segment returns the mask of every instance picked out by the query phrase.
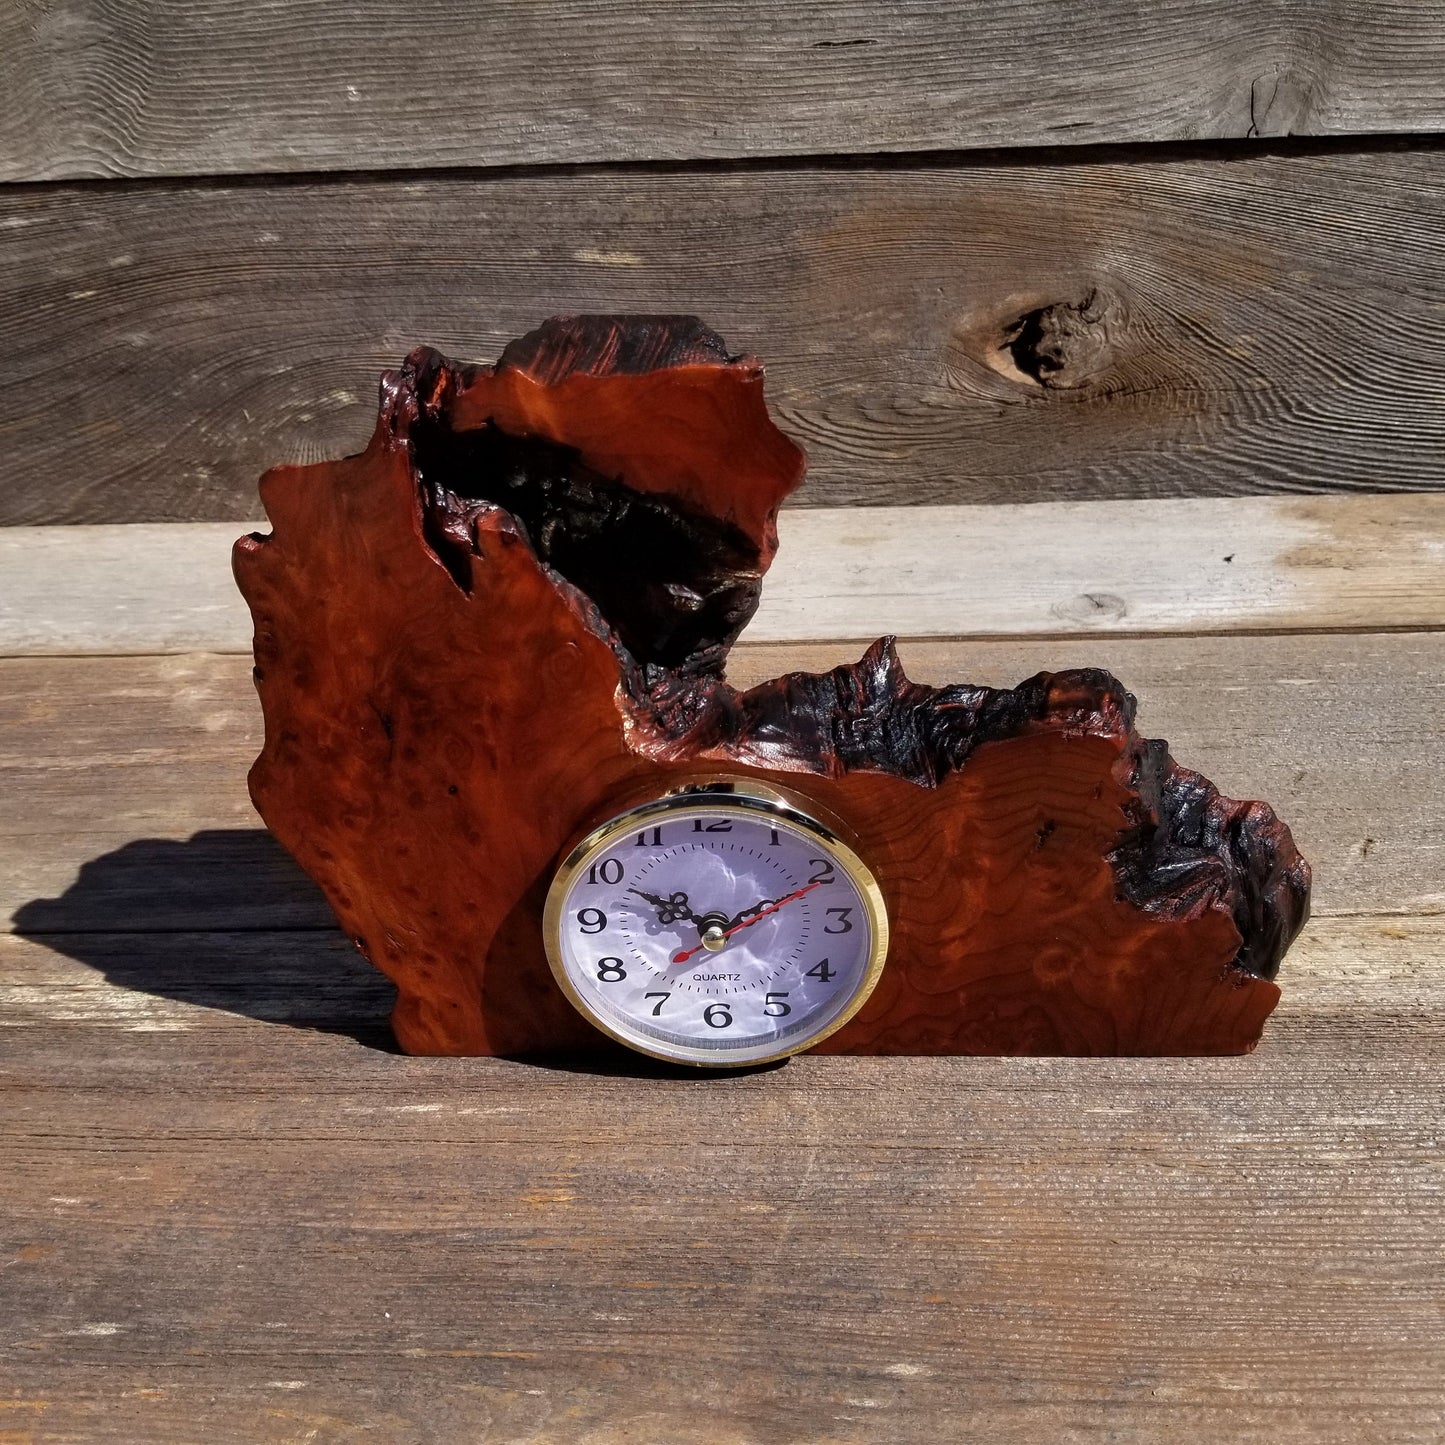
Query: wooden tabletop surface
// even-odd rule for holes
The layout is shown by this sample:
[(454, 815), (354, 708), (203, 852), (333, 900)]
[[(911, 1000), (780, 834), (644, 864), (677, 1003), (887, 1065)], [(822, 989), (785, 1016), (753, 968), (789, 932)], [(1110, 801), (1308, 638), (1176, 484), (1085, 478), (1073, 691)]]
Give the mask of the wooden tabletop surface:
[[(7, 534), (0, 587), (0, 1133), (0, 1442), (679, 1442), (684, 1445), (953, 1440), (1440, 1441), (1445, 1416), (1445, 497), (1286, 501), (1095, 504), (994, 509), (980, 574), (967, 558), (968, 508), (809, 512), (758, 624), (732, 669), (739, 682), (856, 657), (869, 630), (902, 630), (904, 663), (919, 680), (1010, 684), (1044, 667), (1109, 666), (1139, 696), (1141, 725), (1230, 794), (1273, 801), (1316, 868), (1315, 917), (1283, 966), (1284, 999), (1254, 1056), (1213, 1060), (811, 1059), (736, 1077), (682, 1078), (647, 1066), (605, 1074), (500, 1061), (405, 1058), (388, 1043), (389, 987), (346, 946), (315, 890), (263, 832), (244, 791), (261, 724), (218, 532), (207, 526), (35, 529)], [(890, 586), (866, 537), (914, 563)], [(1170, 537), (1196, 541), (1189, 571)]]

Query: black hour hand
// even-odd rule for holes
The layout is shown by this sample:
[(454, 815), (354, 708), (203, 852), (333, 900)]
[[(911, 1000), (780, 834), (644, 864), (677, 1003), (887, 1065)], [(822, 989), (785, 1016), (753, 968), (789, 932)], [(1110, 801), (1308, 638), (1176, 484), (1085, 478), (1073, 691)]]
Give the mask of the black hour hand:
[(666, 897), (651, 894), (635, 888), (628, 889), (655, 907), (659, 923), (665, 926), (681, 920), (689, 920), (701, 926), (701, 920), (692, 912), (686, 892), (675, 892)]

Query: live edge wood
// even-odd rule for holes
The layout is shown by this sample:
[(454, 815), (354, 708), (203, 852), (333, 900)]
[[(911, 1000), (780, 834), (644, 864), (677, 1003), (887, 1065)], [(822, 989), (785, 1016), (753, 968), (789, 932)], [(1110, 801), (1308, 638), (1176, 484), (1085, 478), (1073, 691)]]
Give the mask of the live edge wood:
[(582, 830), (631, 802), (700, 775), (771, 777), (842, 819), (862, 840), (886, 896), (895, 936), (883, 980), (857, 1019), (823, 1046), (828, 1052), (1063, 1054), (1233, 1053), (1251, 1049), (1279, 995), (1272, 974), (1307, 913), (1310, 870), (1267, 805), (1229, 801), (1133, 729), (1133, 700), (1107, 672), (1044, 673), (1013, 689), (919, 686), (906, 679), (888, 638), (830, 674), (791, 674), (740, 693), (724, 681), (726, 654), (752, 612), (776, 542), (776, 508), (802, 478), (803, 456), (767, 419), (760, 368), (690, 318), (559, 318), (506, 349), (496, 367), (461, 367), (424, 348), (383, 379), (379, 426), (365, 454), (332, 464), (274, 469), (261, 482), (273, 533), (238, 542), (234, 570), (255, 616), (256, 674), (267, 741), (251, 775), (251, 795), (270, 828), (321, 885), (356, 946), (396, 983), (395, 1035), (410, 1053), (596, 1054), (611, 1050), (555, 989), (541, 949), (540, 904), (559, 854)]

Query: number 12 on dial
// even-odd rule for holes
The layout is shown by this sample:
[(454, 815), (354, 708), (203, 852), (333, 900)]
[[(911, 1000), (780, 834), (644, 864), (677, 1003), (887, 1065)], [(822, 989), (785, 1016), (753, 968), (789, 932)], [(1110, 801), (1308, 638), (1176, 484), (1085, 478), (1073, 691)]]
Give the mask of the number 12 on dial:
[(862, 1006), (881, 974), (888, 943), (887, 914), (876, 880), (858, 854), (834, 832), (784, 796), (752, 783), (718, 782), (694, 786), (636, 806), (598, 826), (564, 859), (552, 882), (544, 914), (544, 942), (553, 974), (573, 1005), (605, 1034), (643, 1053), (680, 1063), (733, 1068), (773, 1060), (810, 1047), (846, 1023)]

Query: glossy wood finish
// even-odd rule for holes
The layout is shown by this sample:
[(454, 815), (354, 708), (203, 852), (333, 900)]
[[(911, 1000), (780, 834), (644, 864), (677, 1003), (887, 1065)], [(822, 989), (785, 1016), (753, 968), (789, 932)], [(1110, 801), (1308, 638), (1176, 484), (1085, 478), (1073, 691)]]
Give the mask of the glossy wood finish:
[[(1229, 803), (1132, 730), (1132, 702), (1109, 675), (1085, 671), (1036, 678), (1014, 690), (922, 688), (907, 679), (889, 643), (826, 675), (793, 674), (738, 694), (720, 676), (727, 649), (756, 602), (756, 576), (769, 562), (775, 508), (801, 476), (801, 457), (766, 420), (756, 362), (701, 357), (695, 322), (585, 319), (552, 323), (490, 368), (459, 368), (425, 351), (388, 379), (373, 447), (348, 462), (268, 473), (261, 489), (275, 532), (238, 543), (235, 572), (256, 617), (256, 663), (268, 737), (250, 783), (261, 816), (322, 887), (357, 946), (399, 985), (395, 1032), (408, 1051), (427, 1053), (588, 1053), (600, 1043), (553, 986), (541, 949), (540, 902), (559, 854), (587, 826), (702, 771), (778, 778), (842, 819), (861, 841), (887, 898), (895, 941), (884, 984), (829, 1050), (907, 1053), (1219, 1053), (1251, 1048), (1279, 992), (1268, 979), (1306, 914), (1309, 872), (1269, 808)], [(632, 491), (628, 466), (634, 444), (644, 484)], [(633, 344), (642, 331), (666, 333), (661, 346)], [(522, 395), (527, 421), (504, 410)]]
[[(258, 821), (244, 782), (264, 738), (249, 656), (174, 656), (0, 658), (0, 778), (8, 807), (0, 810), (0, 928), (70, 937), (103, 933), (309, 930), (343, 937), (326, 902)], [(1445, 903), (1445, 847), (1437, 791), (1445, 772), (1445, 711), (1439, 707), (1440, 676), (1445, 675), (1445, 631), (1091, 639), (1083, 644), (1037, 639), (943, 640), (899, 645), (909, 676), (935, 686), (964, 675), (996, 686), (1089, 656), (1129, 680), (1153, 729), (1234, 794), (1276, 799), (1319, 879), (1314, 902), (1337, 914), (1382, 916), (1437, 913)], [(743, 641), (729, 657), (729, 678), (744, 689), (791, 671), (824, 672), (852, 650), (832, 642), (758, 646)], [(1287, 1003), (1294, 951), (1283, 968)]]
[[(243, 783), (261, 736), (248, 656), (47, 657), (0, 661), (0, 911), (33, 936), (0, 938), (0, 1435), (8, 1445), (515, 1441), (767, 1445), (1107, 1439), (1120, 1445), (1438, 1444), (1445, 1434), (1440, 1118), (1445, 1114), (1444, 638), (1419, 572), (1440, 550), (1399, 551), (1345, 522), (1275, 558), (1254, 588), (1194, 586), (1152, 523), (1089, 510), (1093, 499), (1439, 486), (1438, 139), (1422, 133), (1406, 152), (1286, 134), (1440, 130), (1439, 4), (914, 0), (901, 4), (446, 4), (29, 0), (0, 9), (0, 161), (21, 176), (175, 171), (177, 182), (9, 187), (0, 200), (0, 369), (6, 394), (0, 520), (251, 519), (262, 465), (340, 455), (366, 443), (375, 375), (419, 336), (482, 357), (553, 310), (699, 310), (770, 361), (770, 398), (813, 457), (812, 504), (1077, 500), (1090, 554), (1140, 562), (1127, 587), (1088, 576), (1063, 628), (1119, 632), (1078, 645), (1030, 609), (1028, 577), (1001, 586), (969, 566), (990, 636), (901, 646), (910, 677), (998, 684), (1090, 660), (1127, 677), (1150, 728), (1234, 794), (1276, 800), (1317, 871), (1319, 914), (1289, 954), (1285, 997), (1257, 1054), (1224, 1060), (799, 1058), (769, 1073), (700, 1081), (389, 1052), (390, 987), (342, 938), (318, 893), (255, 822)], [(1128, 306), (1101, 318), (1126, 355), (1099, 380), (1096, 322), (1053, 388), (1022, 374), (981, 395), (954, 389), (953, 327), (1080, 301), (1100, 275)], [(819, 602), (768, 646), (735, 648), (728, 676), (738, 687), (852, 658)], [(1358, 594), (1281, 616), (1267, 604), (1324, 558), (1340, 581), (1367, 547), (1378, 558)], [(1020, 142), (1060, 147), (1030, 154), (767, 163), (761, 154)], [(379, 173), (373, 167), (578, 160), (607, 145), (622, 165), (533, 173)], [(28, 617), (45, 633), (55, 598), (91, 584), (85, 555), (59, 557)], [(47, 646), (104, 651), (116, 620), (74, 609)], [(184, 173), (271, 167), (372, 170), (205, 182)], [(1080, 154), (1070, 142), (1277, 136)], [(180, 594), (213, 563), (175, 537)], [(1027, 553), (1035, 510), (995, 519)], [(686, 153), (754, 156), (740, 165), (646, 161)], [(135, 574), (115, 597), (140, 612), (153, 592)], [(1237, 549), (1200, 531), (1211, 569)], [(1151, 578), (1186, 606), (1151, 609)]]

